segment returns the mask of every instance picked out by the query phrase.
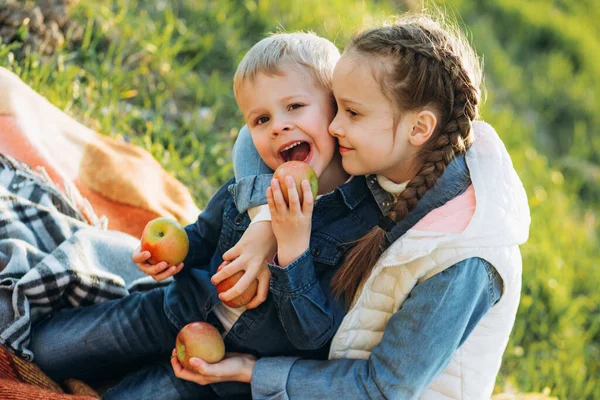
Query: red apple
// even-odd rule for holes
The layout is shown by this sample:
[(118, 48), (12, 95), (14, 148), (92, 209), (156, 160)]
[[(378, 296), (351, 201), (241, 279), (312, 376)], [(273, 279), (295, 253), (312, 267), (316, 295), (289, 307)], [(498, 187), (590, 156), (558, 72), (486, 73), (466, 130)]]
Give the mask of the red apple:
[(315, 172), (309, 164), (299, 161), (289, 161), (280, 165), (275, 171), (273, 177), (277, 179), (279, 182), (284, 199), (289, 205), (287, 186), (285, 182), (285, 176), (292, 176), (296, 184), (296, 188), (298, 192), (300, 203), (303, 201), (303, 191), (300, 183), (305, 179), (309, 181), (314, 200), (316, 198), (318, 191), (318, 179)]
[[(244, 306), (252, 300), (256, 295), (258, 287), (258, 281), (256, 278), (250, 285), (243, 293), (236, 297), (228, 301), (223, 301), (224, 304), (230, 307), (234, 308), (238, 308)], [(217, 291), (220, 294), (228, 290), (235, 285), (244, 274), (244, 271), (238, 271), (236, 273), (220, 282), (220, 283), (216, 285)], [(218, 268), (217, 272), (221, 270), (226, 264), (222, 263)]]
[(141, 251), (149, 251), (152, 257), (147, 261), (151, 264), (156, 264), (162, 261), (166, 261), (170, 265), (177, 265), (185, 259), (189, 249), (189, 243), (187, 234), (183, 227), (176, 221), (172, 219), (163, 217), (154, 219), (148, 222), (143, 231), (141, 239)]
[(194, 322), (188, 324), (181, 329), (176, 338), (176, 350), (177, 358), (184, 367), (189, 370), (193, 370), (189, 362), (190, 358), (194, 357), (202, 359), (209, 363), (215, 363), (220, 361), (224, 358), (225, 350), (225, 346), (222, 338), (218, 330), (213, 326), (204, 322)]

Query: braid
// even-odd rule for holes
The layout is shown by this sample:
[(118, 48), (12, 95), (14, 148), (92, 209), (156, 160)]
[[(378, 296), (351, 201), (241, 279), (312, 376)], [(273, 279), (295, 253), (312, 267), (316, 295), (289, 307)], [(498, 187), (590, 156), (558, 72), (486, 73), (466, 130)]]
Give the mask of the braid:
[[(354, 38), (346, 50), (367, 56), (366, 60), (383, 57), (391, 67), (384, 68), (380, 83), (382, 90), (398, 110), (410, 111), (430, 107), (436, 110), (438, 117), (438, 125), (430, 138), (418, 152), (416, 161), (420, 167), (417, 173), (408, 183), (405, 189), (397, 198), (387, 217), (396, 222), (403, 220), (416, 206), (425, 193), (433, 187), (448, 165), (455, 157), (467, 151), (473, 143), (472, 122), (477, 116), (479, 103), (479, 73), (477, 60), (472, 50), (461, 36), (455, 37), (428, 18), (416, 17), (392, 25), (371, 29)], [(355, 244), (346, 257), (344, 264), (336, 273), (332, 281), (333, 293), (338, 296), (344, 294), (347, 306), (351, 304), (354, 295), (371, 271), (377, 259), (385, 249), (385, 231), (379, 227), (375, 227)]]
[[(468, 150), (473, 142), (472, 129), (472, 121), (476, 118), (479, 100), (478, 91), (470, 81), (469, 75), (462, 65), (462, 61), (455, 53), (448, 43), (440, 43), (436, 49), (435, 42), (445, 37), (436, 36), (426, 27), (421, 27), (420, 33), (428, 39), (427, 43), (417, 42), (413, 38), (398, 41), (396, 45), (405, 52), (414, 52), (413, 62), (414, 66), (422, 71), (420, 60), (433, 61), (442, 67), (443, 73), (441, 78), (444, 82), (444, 86), (450, 111), (445, 125), (440, 128), (440, 134), (427, 142), (420, 155), (421, 167), (416, 176), (409, 181), (404, 191), (399, 195), (393, 208), (387, 216), (394, 221), (401, 221), (416, 207), (418, 202), (428, 190), (432, 188), (454, 158)], [(406, 27), (398, 26), (399, 31)]]

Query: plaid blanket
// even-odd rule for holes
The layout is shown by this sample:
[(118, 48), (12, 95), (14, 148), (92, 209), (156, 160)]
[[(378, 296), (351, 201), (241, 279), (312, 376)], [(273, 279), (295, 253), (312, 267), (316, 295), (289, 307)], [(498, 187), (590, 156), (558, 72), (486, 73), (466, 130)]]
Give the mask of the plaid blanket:
[(88, 224), (83, 216), (72, 203), (48, 178), (25, 165), (0, 154), (0, 343), (26, 360), (33, 360), (33, 353), (27, 348), (32, 324), (48, 314), (65, 307), (82, 306), (122, 297), (135, 290), (147, 290), (160, 284), (140, 272), (130, 257), (139, 240), (122, 232), (105, 230)]

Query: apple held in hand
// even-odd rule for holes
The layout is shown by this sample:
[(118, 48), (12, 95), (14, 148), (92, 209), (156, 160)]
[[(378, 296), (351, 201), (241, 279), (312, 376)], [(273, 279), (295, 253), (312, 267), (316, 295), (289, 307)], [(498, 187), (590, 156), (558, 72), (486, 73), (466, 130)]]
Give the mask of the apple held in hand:
[[(238, 308), (244, 306), (252, 300), (256, 296), (258, 288), (258, 280), (255, 279), (250, 285), (243, 293), (236, 297), (228, 301), (223, 301), (224, 304), (230, 307), (234, 308)], [(220, 294), (227, 291), (235, 285), (244, 274), (244, 271), (238, 271), (236, 273), (220, 282), (220, 283), (216, 285), (217, 291)], [(222, 263), (217, 270), (217, 272), (221, 270), (226, 264)]]
[(222, 338), (216, 327), (204, 322), (194, 322), (186, 325), (181, 329), (176, 338), (176, 353), (179, 361), (185, 369), (194, 370), (189, 362), (190, 358), (194, 357), (202, 359), (209, 363), (215, 363), (220, 361), (224, 358), (225, 350), (225, 346)]
[(285, 176), (292, 176), (296, 184), (296, 188), (299, 196), (300, 204), (303, 200), (303, 192), (301, 183), (305, 178), (309, 181), (314, 200), (316, 198), (318, 191), (318, 179), (312, 167), (307, 163), (299, 161), (289, 161), (280, 165), (275, 171), (273, 177), (278, 180), (280, 185), (283, 196), (287, 204), (289, 204), (289, 199), (287, 187), (285, 180)]
[(189, 243), (187, 234), (183, 227), (176, 221), (172, 219), (163, 217), (154, 219), (148, 222), (143, 231), (141, 241), (141, 251), (150, 251), (151, 257), (147, 262), (154, 264), (164, 261), (171, 265), (177, 265), (185, 259), (189, 249)]

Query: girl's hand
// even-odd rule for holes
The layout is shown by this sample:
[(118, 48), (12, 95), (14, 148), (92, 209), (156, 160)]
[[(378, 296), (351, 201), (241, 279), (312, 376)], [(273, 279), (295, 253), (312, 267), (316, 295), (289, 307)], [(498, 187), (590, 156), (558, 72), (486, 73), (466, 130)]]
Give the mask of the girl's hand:
[(278, 255), (279, 265), (286, 266), (296, 259), (309, 248), (314, 201), (309, 182), (306, 180), (302, 180), (303, 202), (301, 206), (294, 179), (290, 176), (286, 176), (285, 181), (287, 188), (289, 203), (289, 207), (284, 200), (278, 180), (276, 179), (271, 180), (271, 187), (267, 188), (267, 201), (270, 209), (272, 220), (272, 227), (278, 243)]
[(187, 370), (181, 365), (176, 356), (175, 348), (172, 353), (171, 364), (175, 374), (178, 378), (204, 385), (220, 382), (235, 381), (250, 383), (251, 381), (253, 369), (256, 363), (256, 357), (248, 354), (236, 353), (226, 353), (224, 359), (218, 363), (210, 364), (198, 358), (193, 358), (189, 361), (195, 369), (194, 371)]
[(229, 290), (220, 294), (219, 298), (224, 301), (231, 300), (244, 292), (252, 283), (256, 278), (258, 281), (258, 288), (256, 296), (246, 305), (247, 309), (255, 308), (266, 300), (269, 290), (270, 278), (271, 274), (265, 260), (273, 258), (276, 247), (275, 237), (269, 221), (262, 221), (251, 225), (244, 233), (238, 243), (224, 254), (223, 259), (228, 264), (224, 267), (211, 278), (211, 282), (216, 285), (225, 279), (239, 271), (245, 271), (244, 274), (236, 284)]
[(181, 263), (177, 266), (171, 266), (166, 262), (160, 262), (156, 264), (151, 264), (147, 262), (151, 257), (151, 253), (147, 251), (140, 252), (140, 247), (137, 247), (132, 254), (132, 259), (141, 271), (150, 276), (157, 281), (161, 281), (180, 272), (183, 267), (183, 263)]

